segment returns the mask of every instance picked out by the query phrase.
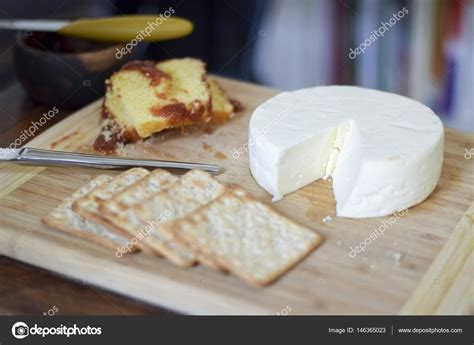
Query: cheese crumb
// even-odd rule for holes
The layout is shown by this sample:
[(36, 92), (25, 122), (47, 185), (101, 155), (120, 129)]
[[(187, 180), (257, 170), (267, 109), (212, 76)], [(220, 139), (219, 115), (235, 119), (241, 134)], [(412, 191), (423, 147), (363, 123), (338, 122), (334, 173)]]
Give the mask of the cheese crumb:
[(392, 254), (392, 258), (394, 259), (396, 264), (399, 264), (402, 258), (402, 254), (400, 252), (396, 252)]
[(321, 220), (325, 223), (330, 223), (328, 222), (332, 221), (332, 217), (329, 215), (326, 216)]

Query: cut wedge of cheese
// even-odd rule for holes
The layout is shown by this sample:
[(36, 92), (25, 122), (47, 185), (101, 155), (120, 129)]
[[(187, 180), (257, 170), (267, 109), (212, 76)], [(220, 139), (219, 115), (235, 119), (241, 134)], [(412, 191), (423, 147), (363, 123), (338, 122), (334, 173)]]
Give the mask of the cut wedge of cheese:
[(439, 179), (443, 159), (444, 131), (440, 119), (426, 106), (408, 98), (385, 92), (350, 86), (324, 86), (282, 93), (261, 104), (253, 113), (249, 127), (249, 155), (251, 172), (258, 183), (278, 200), (283, 196), (317, 180), (332, 177), (338, 216), (357, 218), (384, 216), (420, 203), (433, 191)]

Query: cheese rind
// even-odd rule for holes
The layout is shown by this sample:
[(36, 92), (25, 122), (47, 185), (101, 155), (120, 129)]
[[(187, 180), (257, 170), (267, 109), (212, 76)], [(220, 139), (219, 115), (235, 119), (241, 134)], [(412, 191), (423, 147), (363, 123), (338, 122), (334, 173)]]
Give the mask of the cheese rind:
[(444, 133), (441, 121), (429, 108), (416, 101), (394, 94), (351, 86), (323, 86), (282, 93), (261, 104), (253, 113), (249, 127), (249, 156), (251, 172), (258, 183), (277, 199), (318, 179), (332, 177), (338, 216), (357, 218), (384, 216), (414, 205), (424, 200), (434, 189), (439, 179), (443, 158)]

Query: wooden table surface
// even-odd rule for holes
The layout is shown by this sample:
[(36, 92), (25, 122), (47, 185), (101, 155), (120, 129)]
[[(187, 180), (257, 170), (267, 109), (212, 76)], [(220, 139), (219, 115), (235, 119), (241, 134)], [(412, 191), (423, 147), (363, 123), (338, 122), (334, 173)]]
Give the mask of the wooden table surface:
[[(1, 256), (0, 258), (0, 315), (41, 315), (45, 313), (63, 315), (152, 315), (168, 316), (175, 313), (170, 311), (152, 306), (93, 287), (77, 281), (72, 281), (47, 271)], [(6, 147), (19, 136), (20, 132), (31, 125), (31, 121), (38, 121), (49, 108), (32, 102), (20, 85), (15, 82), (0, 91), (0, 147)], [(58, 115), (38, 130), (36, 135), (53, 125), (71, 113), (70, 110), (61, 109)]]

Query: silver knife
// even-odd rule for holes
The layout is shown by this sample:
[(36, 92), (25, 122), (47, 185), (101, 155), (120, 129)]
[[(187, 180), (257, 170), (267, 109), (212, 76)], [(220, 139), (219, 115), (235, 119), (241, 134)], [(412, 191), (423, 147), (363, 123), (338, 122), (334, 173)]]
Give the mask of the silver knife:
[(156, 160), (115, 157), (67, 152), (31, 148), (11, 149), (0, 149), (0, 162), (4, 161), (17, 164), (34, 165), (56, 165), (81, 166), (105, 169), (116, 169), (136, 167), (175, 169), (200, 169), (215, 174), (219, 174), (219, 166), (212, 164), (193, 163)]
[(71, 22), (72, 21), (66, 20), (36, 20), (24, 19), (26, 20), (20, 19), (22, 20), (0, 20), (0, 29), (18, 30), (41, 31), (57, 31)]

